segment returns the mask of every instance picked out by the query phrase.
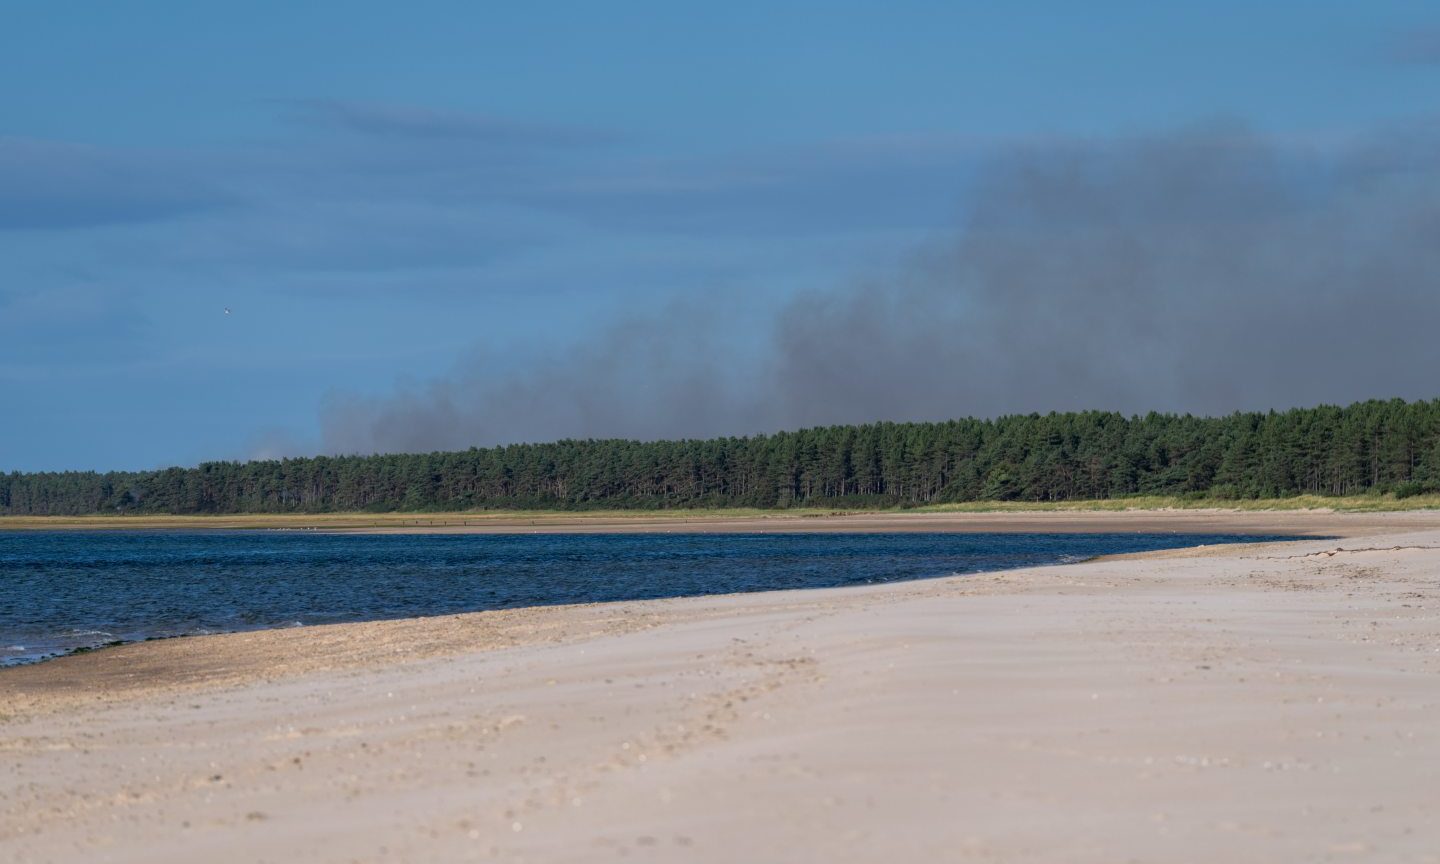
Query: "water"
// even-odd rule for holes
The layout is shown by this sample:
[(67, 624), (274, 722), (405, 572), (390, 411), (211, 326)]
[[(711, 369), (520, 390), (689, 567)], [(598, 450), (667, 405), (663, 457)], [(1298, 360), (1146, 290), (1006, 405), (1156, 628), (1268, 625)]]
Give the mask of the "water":
[(0, 666), (29, 661), (119, 641), (310, 624), (393, 618), (539, 605), (864, 584), (1075, 561), (1096, 555), (1262, 539), (1225, 535), (1129, 534), (820, 534), (436, 535), (333, 535), (291, 532), (105, 532), (0, 532)]

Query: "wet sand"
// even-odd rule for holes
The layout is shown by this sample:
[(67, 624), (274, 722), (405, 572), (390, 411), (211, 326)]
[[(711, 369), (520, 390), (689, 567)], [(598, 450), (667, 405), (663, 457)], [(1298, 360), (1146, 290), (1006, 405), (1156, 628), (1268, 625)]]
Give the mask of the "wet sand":
[[(1344, 538), (1222, 547), (882, 586), (534, 609), (160, 641), (0, 672), (0, 860), (33, 861), (936, 861), (1440, 861), (1440, 530), (1433, 514), (1313, 514), (1295, 530)], [(1104, 530), (1154, 530), (1147, 514)], [(1265, 513), (1254, 532), (1279, 531)]]

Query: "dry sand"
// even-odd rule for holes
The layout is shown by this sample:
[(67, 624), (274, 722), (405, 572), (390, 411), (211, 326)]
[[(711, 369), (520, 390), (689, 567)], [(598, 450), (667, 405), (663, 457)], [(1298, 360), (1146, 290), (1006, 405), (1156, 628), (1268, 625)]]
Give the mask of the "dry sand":
[(811, 510), (746, 511), (504, 512), (429, 514), (280, 514), (148, 516), (0, 517), (0, 530), (309, 530), (330, 533), (663, 533), (896, 532), (1065, 532), (1152, 531), (1341, 535), (1424, 528), (1440, 524), (1440, 510), (1291, 509), (1257, 510), (1198, 508), (1110, 510), (1103, 507), (1116, 502), (1081, 502), (1072, 508), (1037, 510), (836, 512)]
[(136, 645), (0, 673), (0, 861), (656, 861), (1012, 861), (1057, 862), (1440, 861), (1440, 530), (1433, 515), (1385, 514), (1391, 521), (1348, 521), (1344, 539), (1229, 547), (883, 586), (551, 608), (210, 637)]
[(1341, 536), (1417, 529), (1440, 525), (1440, 511), (1352, 512), (1288, 510), (1246, 511), (1223, 509), (1179, 509), (1171, 510), (1077, 510), (985, 512), (947, 512), (903, 511), (847, 514), (789, 515), (782, 511), (758, 516), (597, 516), (568, 514), (427, 520), (419, 516), (412, 525), (325, 529), (343, 533), (609, 533), (956, 532), (1063, 532), (1086, 533), (1123, 532), (1170, 532)]

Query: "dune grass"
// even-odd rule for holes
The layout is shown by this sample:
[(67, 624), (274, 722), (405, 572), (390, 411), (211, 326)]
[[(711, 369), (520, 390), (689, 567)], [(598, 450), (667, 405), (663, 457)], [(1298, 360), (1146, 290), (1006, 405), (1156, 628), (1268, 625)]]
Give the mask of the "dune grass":
[(335, 513), (240, 514), (194, 515), (145, 514), (66, 516), (22, 516), (0, 517), (0, 529), (117, 529), (140, 530), (155, 528), (207, 530), (228, 529), (319, 529), (434, 527), (472, 525), (480, 526), (492, 522), (605, 522), (630, 520), (683, 522), (688, 519), (799, 517), (830, 515), (846, 512), (829, 509), (804, 509), (768, 510), (749, 508), (721, 509), (627, 510), (508, 510), (461, 512)]
[(901, 509), (788, 508), (784, 509), (732, 508), (706, 509), (569, 511), (557, 510), (518, 510), (434, 513), (311, 513), (200, 515), (98, 515), (42, 517), (22, 516), (0, 517), (0, 530), (188, 529), (197, 530), (253, 529), (332, 530), (341, 529), (476, 526), (494, 522), (532, 524), (591, 522), (683, 522), (689, 520), (800, 518), (887, 513), (994, 513), (1177, 510), (1376, 512), (1440, 509), (1440, 494), (1397, 498), (1392, 495), (1367, 495), (1343, 497), (1301, 496), (1275, 499), (1227, 500), (1157, 496), (1143, 496), (1098, 500), (1049, 502), (1013, 501), (960, 502)]

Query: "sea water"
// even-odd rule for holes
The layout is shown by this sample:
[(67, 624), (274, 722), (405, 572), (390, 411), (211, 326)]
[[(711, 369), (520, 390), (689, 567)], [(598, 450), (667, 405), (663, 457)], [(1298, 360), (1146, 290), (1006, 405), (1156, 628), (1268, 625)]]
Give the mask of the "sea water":
[(1197, 534), (911, 533), (370, 535), (283, 531), (179, 532), (0, 532), (0, 666), (21, 663), (118, 642), (229, 631), (442, 614), (541, 605), (856, 585), (1071, 562), (1099, 555), (1274, 538)]

